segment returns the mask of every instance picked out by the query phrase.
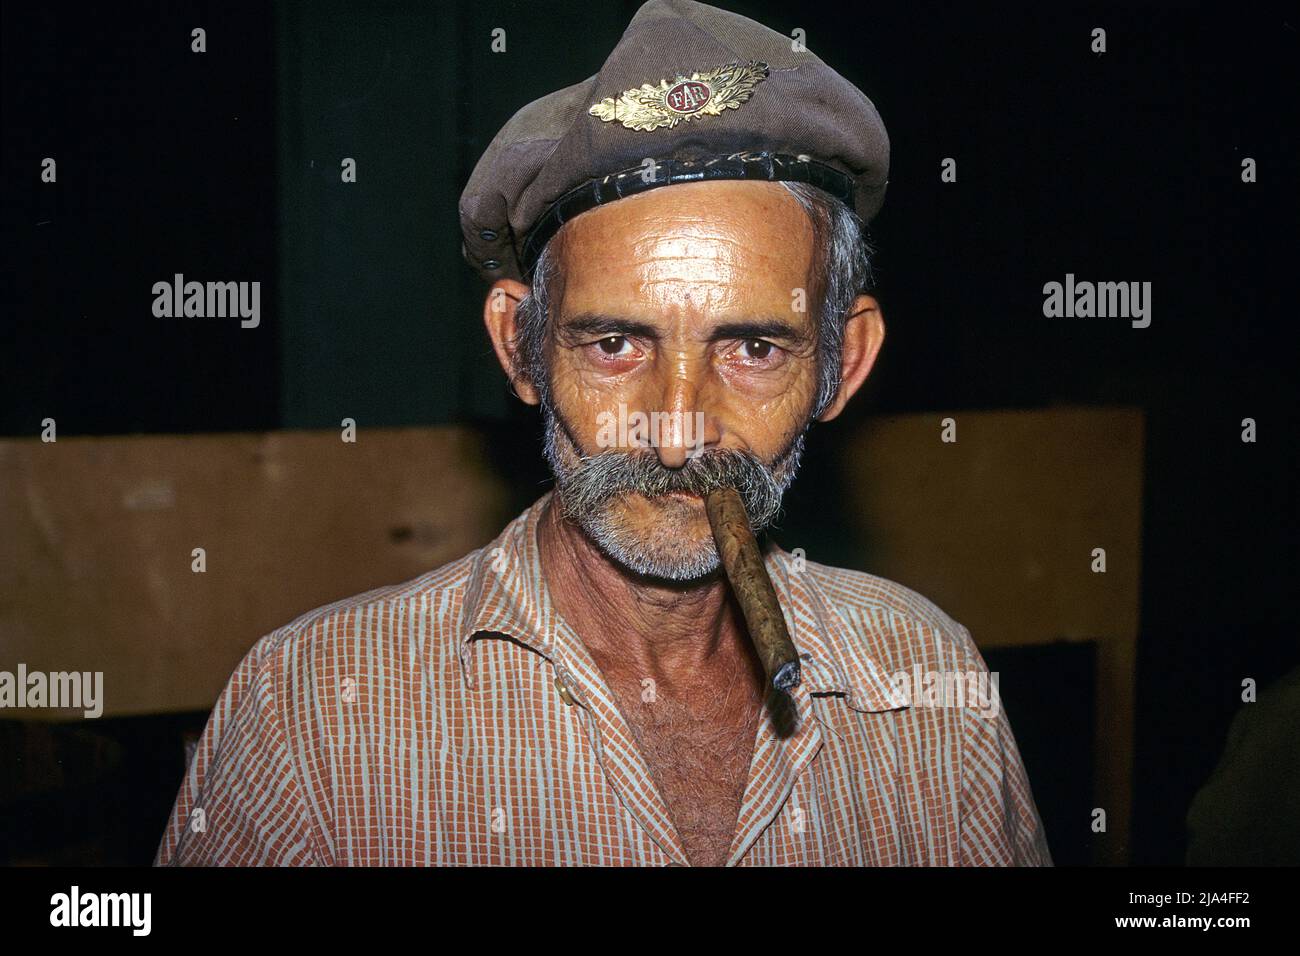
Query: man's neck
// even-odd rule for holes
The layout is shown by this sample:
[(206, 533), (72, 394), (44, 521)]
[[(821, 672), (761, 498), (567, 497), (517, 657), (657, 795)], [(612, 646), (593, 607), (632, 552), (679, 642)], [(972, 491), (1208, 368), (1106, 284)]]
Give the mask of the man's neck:
[(547, 585), (558, 612), (578, 634), (608, 678), (613, 674), (651, 678), (662, 684), (687, 684), (710, 678), (720, 670), (731, 672), (754, 656), (736, 606), (720, 572), (694, 582), (680, 583), (653, 580), (634, 574), (612, 560), (575, 524), (565, 518), (554, 496), (546, 504), (538, 529), (538, 542)]

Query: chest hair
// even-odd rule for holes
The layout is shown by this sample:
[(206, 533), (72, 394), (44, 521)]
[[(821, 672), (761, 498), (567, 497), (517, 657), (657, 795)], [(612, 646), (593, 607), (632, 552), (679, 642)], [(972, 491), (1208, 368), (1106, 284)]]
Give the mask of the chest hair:
[(689, 707), (684, 701), (660, 694), (652, 701), (643, 700), (639, 684), (616, 693), (619, 707), (629, 725), (671, 815), (692, 865), (723, 866), (734, 834), (753, 753), (759, 706), (749, 695), (709, 694), (716, 699), (713, 706)]

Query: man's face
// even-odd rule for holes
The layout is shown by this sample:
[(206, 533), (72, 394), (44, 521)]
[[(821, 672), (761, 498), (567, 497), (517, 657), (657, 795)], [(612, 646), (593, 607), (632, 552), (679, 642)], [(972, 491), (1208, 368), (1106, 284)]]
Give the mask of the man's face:
[(674, 185), (589, 210), (566, 225), (562, 245), (563, 296), (553, 304), (553, 323), (546, 350), (550, 399), (547, 450), (566, 508), (610, 555), (631, 569), (659, 577), (688, 580), (716, 569), (717, 555), (699, 491), (720, 482), (755, 485), (748, 496), (751, 514), (760, 525), (770, 521), (794, 473), (816, 394), (816, 330), (809, 309), (814, 290), (807, 289), (813, 244), (812, 226), (799, 203), (778, 184), (727, 181)]

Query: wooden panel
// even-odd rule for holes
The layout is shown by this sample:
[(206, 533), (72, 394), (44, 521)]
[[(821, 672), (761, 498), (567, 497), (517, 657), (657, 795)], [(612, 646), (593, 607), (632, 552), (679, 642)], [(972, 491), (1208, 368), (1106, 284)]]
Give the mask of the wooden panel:
[[(1143, 434), (1142, 411), (1122, 408), (1053, 408), (1044, 410), (943, 413), (877, 418), (854, 439), (844, 478), (857, 535), (867, 550), (862, 567), (918, 590), (966, 626), (982, 647), (1015, 646), (1061, 640), (1097, 640), (1099, 649), (1096, 736), (1097, 806), (1107, 809), (1109, 861), (1120, 862), (1126, 857), (1131, 795), (1134, 676), (1139, 607)], [(941, 419), (955, 419), (957, 442), (941, 442)], [(1093, 548), (1105, 548), (1106, 573), (1092, 572)]]
[[(1041, 412), (971, 412), (883, 418), (872, 421), (852, 444), (850, 489), (860, 533), (870, 548), (874, 569), (916, 588), (970, 628), (977, 640), (995, 646), (1137, 633), (1142, 457), (1142, 413), (1128, 410), (1055, 409)], [(940, 442), (940, 420), (954, 417), (958, 441)], [(1107, 573), (1091, 572), (1091, 550), (1106, 549)]]
[[(259, 637), (312, 608), (379, 586), (409, 579), (491, 541), (508, 519), (506, 489), (488, 466), (480, 438), (468, 429), (362, 430), (355, 444), (342, 442), (338, 431), (167, 437), (71, 438), (48, 444), (33, 439), (0, 443), (0, 669), (103, 671), (106, 716), (209, 708), (242, 655)], [(9, 714), (33, 719), (69, 717), (68, 711), (26, 709)], [(192, 572), (192, 548), (206, 549), (206, 573)]]

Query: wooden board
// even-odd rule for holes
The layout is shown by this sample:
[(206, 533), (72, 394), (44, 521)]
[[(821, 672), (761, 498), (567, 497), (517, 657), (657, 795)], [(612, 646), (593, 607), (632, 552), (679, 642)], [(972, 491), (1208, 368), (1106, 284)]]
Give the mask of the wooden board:
[[(506, 487), (489, 469), (480, 436), (465, 428), (360, 430), (356, 443), (344, 443), (338, 431), (76, 439), (0, 441), (0, 668), (13, 671), (19, 661), (34, 671), (104, 671), (105, 716), (210, 708), (238, 661), (258, 638), (306, 611), (368, 589), (409, 579), (489, 542), (508, 520)], [(6, 712), (27, 719), (67, 719), (69, 711), (28, 709)], [(206, 573), (191, 571), (194, 548), (206, 549)]]

